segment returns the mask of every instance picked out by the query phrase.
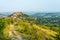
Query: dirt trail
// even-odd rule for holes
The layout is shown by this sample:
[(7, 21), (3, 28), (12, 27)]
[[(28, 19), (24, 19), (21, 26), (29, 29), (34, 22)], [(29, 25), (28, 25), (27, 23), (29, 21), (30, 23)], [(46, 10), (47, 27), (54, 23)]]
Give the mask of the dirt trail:
[(9, 28), (9, 37), (11, 37), (11, 40), (22, 40), (22, 37), (16, 32), (14, 28), (14, 24), (11, 24)]

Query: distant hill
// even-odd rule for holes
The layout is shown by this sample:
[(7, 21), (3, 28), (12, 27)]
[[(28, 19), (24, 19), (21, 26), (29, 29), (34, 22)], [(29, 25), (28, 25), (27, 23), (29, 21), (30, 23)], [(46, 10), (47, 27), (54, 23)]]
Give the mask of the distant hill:
[(60, 12), (55, 12), (57, 13), (36, 13), (31, 16), (43, 18), (49, 18), (51, 17), (52, 18), (56, 17), (60, 17)]
[(32, 15), (38, 12), (31, 11), (29, 12), (23, 12), (23, 13), (28, 15)]
[(0, 14), (0, 18), (1, 18), (7, 15), (1, 14)]
[(2, 18), (6, 16), (8, 16), (12, 14), (12, 12), (0, 12), (0, 18)]
[(13, 14), (11, 13), (13, 12), (0, 12), (0, 14), (9, 15)]

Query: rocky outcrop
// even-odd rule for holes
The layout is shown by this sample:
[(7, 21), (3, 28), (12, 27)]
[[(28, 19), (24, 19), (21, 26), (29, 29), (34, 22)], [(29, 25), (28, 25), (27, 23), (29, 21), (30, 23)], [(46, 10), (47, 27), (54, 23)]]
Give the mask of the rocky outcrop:
[(17, 18), (18, 15), (22, 15), (22, 12), (15, 12), (10, 16), (13, 18)]

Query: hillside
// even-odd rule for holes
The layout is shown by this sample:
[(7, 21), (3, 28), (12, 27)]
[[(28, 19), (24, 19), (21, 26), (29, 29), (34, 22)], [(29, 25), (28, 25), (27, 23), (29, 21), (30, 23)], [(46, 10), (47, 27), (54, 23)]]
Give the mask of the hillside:
[[(57, 17), (51, 18), (53, 17), (49, 18), (45, 18), (33, 17), (29, 15), (25, 14), (22, 12), (15, 12), (9, 17), (15, 18), (22, 19), (20, 20), (26, 21), (30, 23), (33, 23), (39, 25), (46, 26), (48, 27), (42, 27), (45, 28), (55, 31), (58, 31), (59, 33), (60, 26), (60, 22), (59, 24), (60, 20), (60, 17)], [(56, 12), (55, 14), (50, 14), (52, 15), (56, 15)], [(42, 15), (44, 15), (43, 13)], [(57, 15), (58, 16), (58, 13)]]
[[(2, 25), (6, 25), (4, 29), (2, 26), (1, 27), (3, 28), (0, 28), (0, 32), (2, 30), (3, 30), (2, 33), (3, 31), (3, 35), (7, 38), (6, 39), (10, 40), (9, 39), (13, 40), (14, 38), (14, 40), (17, 39), (18, 40), (20, 38), (23, 40), (51, 40), (49, 39), (54, 40), (58, 39), (56, 38), (55, 38), (57, 34), (58, 33), (48, 29), (45, 29), (35, 24), (32, 24), (18, 19), (16, 19), (18, 20), (14, 19), (8, 18), (10, 19), (1, 19), (4, 20), (4, 21), (1, 22), (1, 21), (0, 19), (0, 22)], [(2, 23), (2, 22), (6, 22), (7, 23), (3, 24)], [(10, 20), (10, 21), (9, 22), (9, 20)]]
[[(48, 23), (50, 23), (50, 24), (45, 25), (46, 23), (45, 22), (47, 22), (44, 20), (36, 17), (31, 17), (31, 16), (22, 13), (22, 12), (15, 12), (12, 14), (6, 17), (6, 18), (0, 18), (0, 40), (60, 40), (60, 30), (59, 30), (60, 29), (59, 26), (56, 26), (56, 27), (53, 26), (52, 28), (50, 24), (52, 24), (52, 23), (50, 23), (49, 21), (47, 21)], [(55, 18), (54, 20), (56, 20)], [(51, 21), (51, 20), (50, 20)], [(39, 22), (39, 23), (38, 23)], [(41, 22), (42, 22), (42, 23)], [(45, 23), (45, 24), (44, 23)], [(57, 24), (58, 24), (58, 23)]]

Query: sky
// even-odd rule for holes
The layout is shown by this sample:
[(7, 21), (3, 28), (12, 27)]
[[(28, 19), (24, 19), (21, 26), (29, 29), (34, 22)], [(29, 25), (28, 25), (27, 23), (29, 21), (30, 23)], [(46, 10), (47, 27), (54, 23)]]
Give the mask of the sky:
[(33, 11), (46, 12), (60, 12), (60, 0), (0, 0), (0, 12), (5, 12), (18, 11)]

